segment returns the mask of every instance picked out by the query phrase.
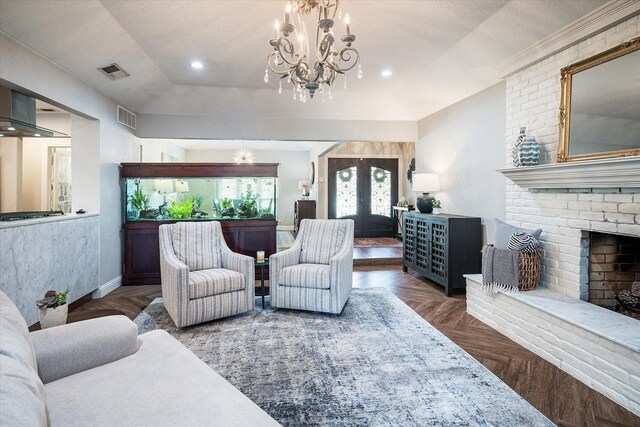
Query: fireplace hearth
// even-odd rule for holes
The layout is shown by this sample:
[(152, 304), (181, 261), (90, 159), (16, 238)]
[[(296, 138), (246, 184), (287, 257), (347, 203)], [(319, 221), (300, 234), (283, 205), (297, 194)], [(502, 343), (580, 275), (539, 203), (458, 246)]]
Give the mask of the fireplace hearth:
[(640, 237), (594, 232), (590, 232), (589, 237), (590, 246), (589, 263), (589, 302), (640, 320)]

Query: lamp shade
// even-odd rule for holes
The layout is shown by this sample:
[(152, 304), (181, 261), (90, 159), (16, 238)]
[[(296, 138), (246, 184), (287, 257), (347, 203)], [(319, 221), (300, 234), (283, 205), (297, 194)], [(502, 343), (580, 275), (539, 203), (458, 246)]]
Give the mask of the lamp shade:
[(175, 189), (176, 187), (176, 192), (189, 192), (189, 187), (188, 182), (187, 182), (183, 180), (177, 180), (176, 182)]
[(298, 189), (303, 191), (304, 187), (309, 187), (309, 182), (306, 180), (299, 180), (298, 183)]
[(172, 180), (166, 179), (160, 179), (155, 181), (155, 186), (157, 191), (160, 192), (164, 192), (166, 193), (173, 192), (173, 184)]
[(440, 182), (438, 174), (424, 173), (414, 173), (413, 176), (412, 186), (412, 190), (415, 191), (426, 193), (433, 191), (440, 191)]

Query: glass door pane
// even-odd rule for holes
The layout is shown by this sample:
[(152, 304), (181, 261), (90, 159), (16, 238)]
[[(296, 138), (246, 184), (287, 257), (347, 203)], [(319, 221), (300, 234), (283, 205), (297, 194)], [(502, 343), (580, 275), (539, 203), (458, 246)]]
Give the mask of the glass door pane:
[(370, 207), (372, 215), (376, 215), (385, 216), (390, 218), (392, 216), (391, 201), (391, 171), (376, 167), (370, 167)]
[(358, 179), (357, 166), (347, 167), (336, 171), (336, 218), (341, 218), (350, 216), (354, 216), (358, 214), (358, 196), (357, 192), (358, 186), (357, 177)]

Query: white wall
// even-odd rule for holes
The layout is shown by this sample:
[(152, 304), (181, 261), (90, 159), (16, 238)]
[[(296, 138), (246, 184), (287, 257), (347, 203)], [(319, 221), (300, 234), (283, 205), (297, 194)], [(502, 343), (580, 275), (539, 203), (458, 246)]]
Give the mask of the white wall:
[(19, 138), (9, 138), (3, 137), (0, 146), (0, 212), (14, 212), (20, 210), (21, 206), (22, 186), (22, 140)]
[[(298, 180), (308, 179), (310, 162), (309, 151), (268, 151), (253, 151), (257, 163), (279, 163), (277, 195), (278, 199), (276, 207), (280, 227), (293, 227), (293, 220), (294, 201), (300, 198), (302, 192), (298, 188)], [(225, 150), (187, 150), (186, 157), (186, 162), (232, 163), (235, 151)]]
[(83, 208), (89, 211), (100, 211), (100, 283), (96, 283), (95, 287), (121, 276), (121, 208), (118, 166), (120, 162), (134, 162), (139, 160), (139, 143), (135, 134), (115, 121), (116, 103), (48, 60), (5, 35), (0, 33), (0, 80), (10, 87), (25, 89), (52, 104), (90, 119), (75, 128), (72, 122), (72, 149), (74, 154), (72, 162), (73, 192), (73, 209)]
[(246, 115), (233, 118), (206, 116), (184, 116), (153, 114), (141, 114), (138, 121), (139, 125), (138, 136), (142, 138), (193, 139), (239, 139), (252, 140), (271, 139), (275, 140), (318, 141), (356, 140), (363, 141), (408, 141), (415, 142), (417, 138), (417, 127), (415, 121), (318, 120), (306, 119), (294, 120), (281, 118), (267, 119), (248, 119)]
[(500, 83), (419, 121), (419, 139), (416, 145), (416, 173), (438, 173), (441, 181), (441, 191), (432, 194), (438, 199), (442, 201), (442, 212), (471, 216), (482, 217), (484, 241), (493, 242), (493, 217), (505, 218), (505, 197), (506, 179), (494, 170), (504, 167), (504, 147), (503, 143), (505, 130), (505, 83)]
[(186, 162), (186, 150), (178, 146), (169, 140), (150, 138), (146, 139), (140, 139), (141, 149), (141, 162), (162, 162), (162, 154), (164, 153), (174, 157), (177, 162)]
[(23, 163), (22, 174), (22, 203), (21, 210), (33, 211), (46, 210), (50, 210), (49, 201), (49, 167), (48, 163), (49, 157), (49, 147), (71, 146), (71, 142), (70, 138), (37, 138), (23, 138), (23, 152), (22, 159)]

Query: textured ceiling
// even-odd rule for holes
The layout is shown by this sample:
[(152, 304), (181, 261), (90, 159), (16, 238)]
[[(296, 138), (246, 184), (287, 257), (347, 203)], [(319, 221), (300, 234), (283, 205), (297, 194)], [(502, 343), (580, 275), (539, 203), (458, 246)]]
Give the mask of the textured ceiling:
[[(339, 81), (334, 100), (323, 103), (318, 98), (303, 105), (292, 100), (290, 90), (278, 96), (275, 76), (267, 85), (263, 81), (265, 59), (270, 50), (268, 41), (273, 35), (273, 19), (281, 19), (285, 1), (269, 1), (53, 0), (0, 0), (0, 30), (51, 60), (117, 101), (139, 113), (232, 117), (375, 120), (417, 120), (498, 82), (495, 66), (603, 4), (604, 0), (524, 1), (368, 1), (343, 0), (342, 7), (352, 18), (351, 30), (358, 36), (354, 46), (360, 51), (365, 77), (361, 80), (355, 79), (355, 72), (349, 76), (347, 92)], [(131, 76), (117, 81), (109, 80), (95, 69), (117, 61)], [(192, 59), (201, 59), (206, 67), (199, 72), (189, 68)], [(394, 76), (385, 80), (379, 75), (383, 68), (393, 69)], [(342, 34), (342, 23), (336, 23), (338, 34)]]

